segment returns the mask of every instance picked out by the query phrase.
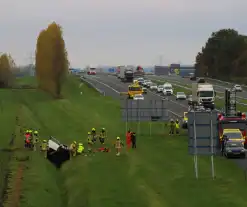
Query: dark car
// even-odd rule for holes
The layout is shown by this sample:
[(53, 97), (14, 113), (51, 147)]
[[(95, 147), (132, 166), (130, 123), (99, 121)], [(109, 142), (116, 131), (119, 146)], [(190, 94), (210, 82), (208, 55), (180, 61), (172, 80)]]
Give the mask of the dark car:
[(245, 156), (245, 149), (243, 143), (240, 141), (226, 141), (225, 144), (224, 148), (224, 152), (223, 152), (226, 158), (227, 156), (227, 158), (234, 157), (245, 158), (246, 154)]

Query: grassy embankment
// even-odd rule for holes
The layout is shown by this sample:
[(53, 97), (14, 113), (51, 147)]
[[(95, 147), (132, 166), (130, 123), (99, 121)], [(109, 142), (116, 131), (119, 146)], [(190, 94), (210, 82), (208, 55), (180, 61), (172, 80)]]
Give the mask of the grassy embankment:
[[(81, 207), (85, 206), (98, 207), (105, 206), (109, 207), (122, 206), (130, 207), (167, 206), (213, 206), (246, 206), (244, 190), (245, 186), (243, 173), (234, 163), (222, 158), (216, 158), (216, 173), (217, 179), (213, 181), (210, 177), (210, 159), (203, 157), (199, 157), (199, 180), (195, 180), (193, 172), (193, 164), (192, 157), (187, 154), (187, 141), (185, 135), (178, 137), (169, 137), (166, 129), (165, 134), (160, 124), (154, 124), (153, 128), (156, 132), (154, 136), (149, 136), (148, 124), (141, 124), (142, 135), (138, 136), (137, 150), (123, 153), (121, 157), (116, 157), (114, 152), (106, 153), (97, 153), (92, 157), (77, 157), (65, 163), (60, 171), (56, 171), (54, 167), (37, 152), (21, 151), (16, 151), (18, 157), (24, 157), (29, 156), (29, 160), (25, 162), (24, 175), (22, 186), (22, 206), (42, 207), (46, 206), (61, 207), (70, 206)], [(108, 131), (108, 144), (111, 148), (116, 136), (124, 137), (125, 127), (120, 118), (120, 107), (119, 102), (109, 97), (103, 97), (93, 90), (84, 85), (79, 88), (79, 81), (72, 78), (66, 83), (63, 92), (65, 99), (61, 100), (54, 100), (44, 93), (34, 90), (26, 90), (18, 91), (15, 97), (20, 108), (20, 119), (21, 127), (31, 127), (39, 129), (41, 138), (46, 138), (51, 135), (68, 144), (72, 141), (86, 141), (87, 131), (94, 127), (98, 128), (105, 127)], [(21, 133), (17, 134), (16, 147), (22, 147), (23, 143)], [(18, 161), (12, 159), (12, 165), (15, 169)], [(82, 90), (83, 94), (79, 95)]]

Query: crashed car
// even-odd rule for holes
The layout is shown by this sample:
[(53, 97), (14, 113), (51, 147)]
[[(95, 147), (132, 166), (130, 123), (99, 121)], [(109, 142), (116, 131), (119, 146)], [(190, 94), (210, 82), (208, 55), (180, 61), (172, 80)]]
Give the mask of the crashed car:
[(70, 159), (70, 151), (68, 147), (68, 146), (65, 145), (60, 143), (58, 140), (53, 137), (49, 137), (51, 138), (48, 141), (47, 159), (51, 162), (58, 168), (60, 168), (62, 164), (66, 161)]

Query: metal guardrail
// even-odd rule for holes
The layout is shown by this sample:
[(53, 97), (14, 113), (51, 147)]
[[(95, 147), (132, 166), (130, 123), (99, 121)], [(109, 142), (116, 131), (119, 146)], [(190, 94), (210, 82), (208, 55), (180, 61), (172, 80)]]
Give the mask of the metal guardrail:
[(89, 87), (94, 89), (102, 95), (105, 96), (105, 92), (101, 90), (96, 87), (95, 86), (94, 84), (87, 80), (86, 79), (83, 75), (82, 77), (81, 75), (80, 80), (86, 83)]
[[(183, 88), (187, 90), (190, 90), (191, 92), (191, 88), (189, 88), (185, 86), (174, 83), (176, 81), (169, 81), (173, 83), (172, 84), (178, 87)], [(236, 101), (236, 103), (243, 106), (247, 106), (247, 103), (243, 103), (238, 101)], [(224, 99), (224, 97), (219, 96), (215, 96), (219, 99)], [(236, 98), (243, 99), (247, 99), (247, 98), (239, 97)], [(162, 81), (157, 79), (156, 79), (156, 81)], [(222, 93), (224, 92), (219, 92)], [(218, 92), (217, 90), (216, 92)]]

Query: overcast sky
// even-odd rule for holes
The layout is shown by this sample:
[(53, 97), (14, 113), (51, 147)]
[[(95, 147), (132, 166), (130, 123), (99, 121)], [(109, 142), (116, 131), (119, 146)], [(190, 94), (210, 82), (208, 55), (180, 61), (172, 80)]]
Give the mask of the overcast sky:
[(82, 67), (87, 64), (105, 64), (109, 65), (128, 64), (134, 64), (151, 65), (159, 63), (161, 54), (163, 64), (169, 64), (173, 62), (180, 62), (183, 64), (193, 64), (196, 55), (212, 32), (222, 28), (233, 28), (244, 34), (247, 34), (247, 0), (129, 0), (53, 0), (0, 0), (0, 52), (7, 52), (11, 53), (18, 64), (25, 64), (30, 62), (31, 53), (35, 53), (36, 39), (40, 31), (47, 26), (50, 22), (55, 21), (63, 27), (64, 31), (64, 37), (69, 55), (70, 61), (73, 67)]

